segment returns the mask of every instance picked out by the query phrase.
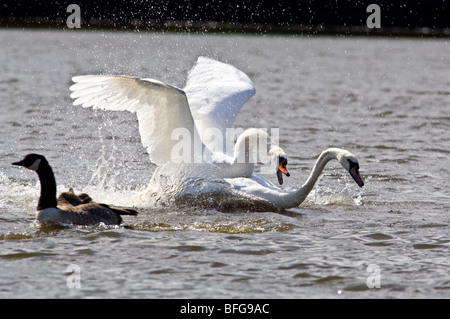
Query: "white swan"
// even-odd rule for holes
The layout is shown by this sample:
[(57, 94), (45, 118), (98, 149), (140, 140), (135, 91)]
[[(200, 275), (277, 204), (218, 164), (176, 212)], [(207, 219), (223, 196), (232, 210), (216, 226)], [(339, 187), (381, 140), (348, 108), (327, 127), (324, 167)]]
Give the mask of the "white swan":
[(359, 173), (359, 163), (355, 156), (351, 153), (345, 150), (337, 148), (329, 148), (320, 154), (307, 180), (302, 186), (295, 190), (283, 190), (277, 187), (260, 175), (254, 172), (251, 178), (244, 178), (224, 179), (235, 189), (255, 196), (258, 198), (264, 199), (273, 204), (278, 209), (284, 209), (298, 206), (302, 203), (313, 188), (318, 178), (326, 165), (330, 160), (337, 159), (342, 166), (353, 178), (356, 183), (361, 187), (365, 184)]
[(85, 194), (76, 195), (72, 188), (67, 192), (62, 193), (56, 199), (56, 183), (53, 171), (47, 160), (43, 155), (35, 154), (28, 154), (25, 158), (20, 161), (12, 163), (13, 165), (25, 167), (36, 172), (39, 178), (41, 186), (41, 194), (38, 203), (36, 217), (36, 221), (40, 223), (51, 224), (57, 224), (64, 223), (78, 225), (96, 225), (100, 223), (107, 225), (120, 225), (122, 221), (121, 215), (138, 215), (136, 211), (93, 202), (89, 195)]
[[(172, 196), (171, 201), (183, 197), (192, 197), (194, 202), (198, 202), (199, 195), (206, 194), (240, 196), (246, 200), (261, 203), (264, 208), (284, 209), (300, 205), (308, 195), (328, 161), (336, 158), (350, 175), (361, 188), (364, 184), (359, 172), (359, 164), (354, 155), (345, 150), (334, 148), (325, 150), (319, 157), (306, 183), (295, 191), (287, 191), (278, 188), (261, 175), (253, 171), (253, 163), (247, 161), (241, 162), (237, 160), (244, 154), (248, 155), (253, 149), (248, 145), (247, 140), (254, 137), (267, 140), (267, 133), (257, 129), (246, 130), (239, 137), (234, 148), (234, 154), (230, 155), (226, 130), (231, 127), (237, 112), (254, 92), (253, 84), (246, 75), (232, 66), (209, 59), (201, 57), (189, 74), (186, 88), (182, 90), (155, 80), (120, 76), (99, 76), (91, 75), (74, 77), (71, 97), (75, 99), (74, 104), (107, 110), (126, 110), (137, 113), (142, 143), (146, 146), (152, 160), (158, 167), (150, 182), (149, 191), (157, 196)], [(180, 128), (188, 133), (190, 150), (187, 163), (202, 163), (201, 168), (189, 165), (171, 166), (167, 169), (167, 163), (174, 161), (173, 150), (180, 146), (173, 139), (173, 132)], [(276, 165), (278, 180), (282, 183), (282, 173), (289, 175), (286, 169), (287, 159), (285, 153), (276, 144), (268, 143), (268, 155)], [(199, 131), (204, 132), (217, 130), (223, 134), (218, 147), (214, 140), (200, 139)], [(213, 163), (204, 160), (205, 149)], [(211, 164), (213, 168), (208, 168), (206, 164)]]
[[(71, 98), (75, 99), (74, 104), (99, 109), (117, 111), (128, 111), (137, 113), (142, 144), (146, 147), (152, 162), (160, 166), (168, 162), (181, 163), (193, 163), (214, 162), (221, 165), (221, 177), (251, 177), (255, 163), (248, 156), (257, 145), (269, 145), (268, 149), (258, 149), (260, 159), (270, 157), (271, 162), (277, 164), (277, 175), (280, 185), (283, 181), (280, 173), (290, 176), (286, 169), (287, 160), (285, 152), (278, 146), (272, 142), (265, 131), (255, 129), (243, 131), (234, 148), (230, 147), (234, 139), (230, 129), (238, 112), (243, 105), (255, 92), (254, 85), (247, 75), (233, 66), (200, 56), (195, 66), (190, 70), (185, 88), (183, 90), (156, 80), (124, 76), (112, 76), (94, 75), (76, 76), (72, 78), (75, 84), (70, 87)], [(255, 142), (253, 147), (247, 142), (252, 138)]]
[(216, 209), (222, 211), (235, 211), (239, 210), (250, 211), (277, 211), (299, 206), (311, 191), (327, 163), (331, 160), (336, 159), (361, 188), (364, 184), (359, 172), (359, 162), (353, 154), (345, 150), (337, 148), (329, 148), (320, 154), (307, 180), (302, 186), (288, 190), (281, 189), (269, 181), (263, 176), (255, 172), (248, 178), (220, 178), (216, 165), (205, 163), (201, 164), (167, 165), (157, 167), (146, 190), (140, 195), (140, 199), (144, 202), (148, 201), (165, 206), (169, 206), (173, 204), (177, 206), (197, 206)]

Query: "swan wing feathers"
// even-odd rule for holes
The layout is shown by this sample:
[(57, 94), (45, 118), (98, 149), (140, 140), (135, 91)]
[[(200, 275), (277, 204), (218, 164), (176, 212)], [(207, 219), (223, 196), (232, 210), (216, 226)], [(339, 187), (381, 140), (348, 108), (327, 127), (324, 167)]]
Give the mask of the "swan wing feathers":
[(231, 128), (238, 112), (247, 101), (251, 97), (255, 94), (255, 88), (253, 83), (247, 75), (232, 65), (224, 63), (205, 57), (199, 57), (193, 68), (189, 71), (187, 81), (184, 90), (187, 96), (193, 117), (201, 133), (203, 142), (210, 148), (214, 146), (208, 145), (208, 141), (204, 133), (209, 129), (219, 129), (224, 139), (222, 144), (225, 146), (226, 129)]
[(152, 161), (158, 165), (168, 162), (172, 160), (172, 149), (178, 143), (177, 136), (172, 138), (176, 129), (183, 129), (190, 134), (191, 142), (199, 138), (188, 103), (185, 92), (178, 88), (153, 79), (124, 76), (90, 75), (72, 77), (74, 84), (69, 88), (72, 92), (70, 97), (74, 99), (74, 104), (97, 109), (116, 111), (129, 111), (137, 114), (142, 144), (146, 147)]

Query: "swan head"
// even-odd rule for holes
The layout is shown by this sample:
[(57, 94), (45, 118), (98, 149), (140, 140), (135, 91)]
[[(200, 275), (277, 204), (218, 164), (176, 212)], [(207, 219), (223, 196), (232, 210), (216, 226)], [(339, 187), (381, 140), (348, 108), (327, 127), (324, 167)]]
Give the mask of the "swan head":
[(355, 156), (351, 153), (347, 151), (339, 149), (338, 149), (334, 152), (336, 152), (336, 158), (340, 163), (346, 171), (348, 171), (354, 180), (360, 187), (364, 186), (364, 182), (360, 175), (359, 170), (359, 165), (358, 161)]
[(272, 162), (276, 164), (276, 173), (278, 180), (279, 184), (282, 185), (283, 183), (283, 174), (284, 174), (288, 177), (290, 176), (289, 172), (288, 172), (286, 167), (288, 163), (287, 155), (286, 154), (280, 147), (276, 146), (272, 146), (272, 147), (269, 152), (269, 153), (272, 157)]
[(36, 154), (29, 154), (25, 156), (25, 158), (20, 161), (12, 163), (12, 165), (21, 166), (29, 169), (34, 171), (38, 171), (38, 170), (41, 165), (42, 164), (47, 162), (46, 158), (42, 155)]

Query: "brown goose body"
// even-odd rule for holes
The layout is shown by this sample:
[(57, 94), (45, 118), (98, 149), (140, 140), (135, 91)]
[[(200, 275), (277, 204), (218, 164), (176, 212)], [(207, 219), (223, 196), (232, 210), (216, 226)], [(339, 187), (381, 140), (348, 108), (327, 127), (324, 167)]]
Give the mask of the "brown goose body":
[(44, 156), (37, 154), (29, 154), (21, 161), (11, 164), (21, 166), (37, 172), (41, 185), (41, 193), (37, 209), (36, 221), (43, 223), (61, 223), (77, 225), (97, 225), (101, 223), (108, 225), (120, 225), (123, 220), (121, 215), (136, 215), (139, 213), (134, 210), (126, 208), (121, 208), (110, 205), (94, 202), (89, 195), (84, 193), (76, 195), (71, 187), (68, 192), (63, 193), (56, 199), (56, 183), (53, 172), (48, 162)]

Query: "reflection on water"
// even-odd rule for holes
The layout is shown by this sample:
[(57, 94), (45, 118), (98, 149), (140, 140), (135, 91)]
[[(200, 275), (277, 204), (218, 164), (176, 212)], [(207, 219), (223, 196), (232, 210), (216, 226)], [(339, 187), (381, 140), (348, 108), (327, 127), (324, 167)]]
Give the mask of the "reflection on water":
[[(371, 297), (447, 297), (449, 257), (449, 170), (448, 166), (450, 121), (447, 110), (450, 100), (448, 72), (448, 44), (445, 40), (409, 39), (215, 35), (85, 31), (78, 32), (1, 30), (0, 92), (2, 115), (0, 121), (0, 248), (2, 297), (58, 298), (63, 297), (232, 298)], [(69, 98), (70, 77), (82, 74), (124, 74), (155, 78), (183, 88), (187, 72), (200, 54), (234, 64), (248, 74), (256, 85), (256, 94), (239, 113), (235, 125), (239, 127), (280, 128), (280, 144), (289, 156), (290, 176), (282, 187), (289, 188), (304, 183), (319, 152), (329, 147), (343, 147), (357, 155), (366, 185), (360, 190), (337, 163), (330, 163), (313, 191), (300, 207), (280, 212), (249, 212), (229, 206), (225, 212), (216, 208), (217, 198), (206, 207), (192, 207), (188, 201), (174, 207), (152, 206), (140, 199), (155, 169), (141, 144), (135, 114), (111, 113), (73, 107)], [(72, 186), (77, 191), (87, 191), (95, 200), (139, 208), (141, 214), (135, 218), (124, 218), (127, 227), (38, 227), (32, 223), (40, 187), (36, 177), (9, 165), (31, 151), (45, 154), (53, 166), (60, 192)], [(82, 274), (82, 289), (69, 289), (66, 284), (67, 266), (77, 264)], [(381, 288), (368, 288), (368, 265), (379, 265)], [(277, 183), (272, 173), (268, 178)]]

